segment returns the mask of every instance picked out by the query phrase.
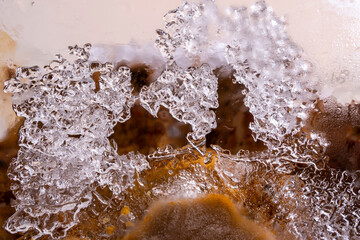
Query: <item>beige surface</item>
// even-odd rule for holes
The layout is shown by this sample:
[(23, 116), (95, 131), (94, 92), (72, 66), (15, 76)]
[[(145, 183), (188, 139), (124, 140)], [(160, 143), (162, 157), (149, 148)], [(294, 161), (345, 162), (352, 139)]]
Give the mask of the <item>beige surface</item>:
[(8, 77), (6, 66), (3, 64), (7, 58), (11, 57), (11, 53), (15, 50), (15, 43), (7, 34), (0, 30), (0, 61), (3, 60), (0, 64), (0, 107), (0, 140), (4, 138), (7, 133), (7, 129), (12, 126), (16, 118), (15, 114), (12, 109), (11, 104), (11, 94), (5, 94), (2, 90), (4, 86), (4, 82)]
[[(105, 0), (101, 1), (93, 0), (56, 0), (52, 1), (44, 0), (2, 0), (0, 4), (0, 30), (4, 31), (16, 42), (17, 46), (12, 56), (16, 63), (27, 65), (45, 64), (57, 53), (65, 53), (68, 45), (81, 44), (88, 42), (95, 44), (126, 44), (132, 41), (143, 43), (153, 42), (155, 37), (155, 29), (163, 27), (162, 17), (167, 11), (180, 5), (181, 0)], [(316, 81), (322, 83), (320, 89), (323, 97), (334, 95), (344, 104), (348, 103), (353, 99), (360, 103), (360, 83), (359, 79), (360, 67), (360, 1), (350, 0), (267, 0), (268, 4), (272, 7), (278, 15), (284, 15), (288, 23), (288, 32), (295, 42), (302, 46), (308, 59), (314, 64)], [(218, 0), (218, 4), (222, 10), (231, 5), (242, 6), (255, 2), (254, 0)], [(0, 109), (0, 122), (10, 122), (4, 119), (5, 113)], [(7, 56), (2, 56), (0, 60), (2, 64), (6, 63)]]

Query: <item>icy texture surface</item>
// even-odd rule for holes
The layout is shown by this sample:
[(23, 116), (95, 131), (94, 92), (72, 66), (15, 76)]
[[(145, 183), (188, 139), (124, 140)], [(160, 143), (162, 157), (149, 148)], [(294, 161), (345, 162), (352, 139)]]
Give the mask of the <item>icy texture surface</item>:
[[(246, 95), (245, 103), (254, 117), (254, 122), (250, 125), (254, 138), (264, 141), (274, 156), (273, 164), (282, 166), (277, 170), (289, 171), (287, 162), (292, 162), (310, 164), (322, 168), (324, 159), (321, 155), (327, 145), (325, 141), (319, 134), (311, 132), (295, 140), (299, 144), (293, 144), (293, 136), (299, 133), (304, 126), (309, 112), (314, 109), (314, 104), (317, 98), (316, 91), (310, 88), (308, 82), (311, 71), (311, 64), (302, 58), (302, 50), (291, 41), (285, 31), (285, 22), (273, 13), (272, 9), (267, 7), (265, 2), (258, 2), (249, 9), (241, 8), (229, 10), (227, 16), (222, 16), (218, 11), (214, 3), (207, 1), (202, 4), (189, 3), (185, 1), (180, 7), (166, 14), (164, 18), (166, 23), (165, 30), (157, 30), (158, 36), (156, 44), (163, 56), (168, 59), (169, 64), (173, 63), (177, 52), (184, 54), (195, 64), (200, 60), (213, 61), (213, 54), (222, 55), (235, 71), (235, 78), (234, 83), (241, 83), (248, 89), (243, 91)], [(223, 61), (219, 57), (217, 61)]]
[(151, 84), (149, 88), (144, 87), (140, 94), (140, 98), (142, 106), (147, 109), (150, 113), (156, 117), (160, 107), (163, 106), (169, 109), (171, 115), (176, 119), (184, 123), (188, 123), (192, 126), (193, 132), (189, 138), (197, 140), (203, 138), (216, 126), (216, 117), (214, 111), (209, 109), (218, 107), (217, 79), (214, 75), (209, 65), (205, 64), (197, 68), (190, 68), (185, 70), (176, 66), (171, 66), (171, 69), (166, 69), (157, 80), (157, 81)]
[[(220, 177), (225, 183), (246, 193), (242, 197), (256, 219), (259, 214), (261, 219), (264, 215), (268, 215), (268, 220), (273, 226), (284, 224), (289, 232), (301, 239), (357, 239), (360, 232), (359, 216), (360, 198), (360, 171), (343, 171), (326, 167), (320, 171), (312, 167), (305, 169), (297, 169), (296, 174), (281, 174), (271, 163), (275, 159), (266, 153), (244, 153), (233, 156), (228, 154), (225, 150), (215, 146), (218, 159), (216, 169)], [(257, 188), (265, 189), (258, 193)], [(257, 205), (261, 201), (261, 206)], [(290, 165), (286, 166), (291, 169)]]
[(202, 5), (198, 5), (193, 3), (184, 2), (180, 7), (167, 13), (164, 17), (166, 31), (160, 29), (156, 30), (158, 37), (155, 43), (161, 54), (172, 62), (177, 49), (182, 48), (186, 50), (186, 55), (191, 56), (199, 56), (199, 50), (200, 43), (207, 45), (208, 43), (207, 25), (205, 21), (208, 19), (204, 15), (204, 9)]
[[(130, 153), (126, 156), (118, 156), (115, 149), (111, 146), (107, 138), (112, 132), (114, 125), (118, 122), (125, 122), (130, 116), (130, 109), (134, 102), (130, 82), (130, 70), (125, 66), (114, 71), (112, 64), (87, 63), (89, 44), (83, 48), (77, 47), (70, 47), (68, 52), (77, 56), (76, 60), (72, 63), (59, 56), (41, 71), (38, 67), (25, 68), (21, 67), (16, 69), (16, 77), (7, 81), (4, 90), (13, 94), (14, 109), (18, 116), (24, 117), (25, 121), (20, 133), (18, 158), (11, 163), (9, 178), (14, 181), (11, 187), (16, 197), (15, 207), (17, 212), (8, 222), (6, 228), (12, 232), (23, 232), (35, 227), (39, 234), (51, 234), (56, 228), (62, 228), (66, 230), (76, 224), (78, 211), (88, 206), (92, 199), (90, 191), (93, 184), (110, 185), (115, 194), (119, 194), (123, 189), (133, 185), (133, 174), (148, 167), (145, 157)], [(101, 75), (99, 82), (100, 89), (95, 93), (95, 84), (90, 75), (95, 71), (100, 71)], [(53, 215), (62, 212), (66, 217), (60, 221), (54, 221)], [(114, 178), (121, 179), (121, 186), (112, 182)]]
[(281, 165), (289, 161), (323, 166), (323, 160), (321, 156), (327, 145), (324, 139), (316, 133), (308, 133), (306, 137), (304, 133), (294, 141), (293, 136), (299, 133), (304, 126), (309, 113), (313, 109), (317, 96), (314, 90), (310, 88), (308, 82), (311, 71), (311, 64), (302, 59), (302, 50), (291, 41), (285, 31), (285, 23), (273, 13), (272, 9), (267, 7), (264, 2), (259, 2), (251, 7), (248, 11), (241, 9), (235, 10), (230, 17), (238, 24), (234, 31), (235, 38), (226, 47), (226, 59), (235, 71), (235, 83), (241, 83), (247, 88), (245, 102), (254, 117), (254, 122), (249, 125), (253, 133), (254, 138), (264, 141), (270, 150), (273, 150), (276, 156), (274, 163)]
[[(80, 221), (85, 222), (95, 219), (98, 227), (100, 222), (126, 225), (140, 219), (151, 202), (163, 197), (190, 196), (214, 192), (224, 193), (243, 203), (255, 219), (261, 222), (266, 215), (268, 226), (283, 228), (300, 239), (355, 239), (360, 237), (359, 213), (359, 172), (343, 171), (328, 168), (324, 152), (327, 146), (326, 140), (318, 133), (304, 129), (310, 111), (314, 111), (317, 95), (308, 84), (312, 65), (302, 58), (302, 50), (290, 40), (285, 31), (285, 25), (264, 2), (255, 3), (250, 9), (236, 8), (229, 10), (226, 16), (221, 15), (212, 1), (197, 4), (184, 2), (181, 6), (165, 15), (165, 30), (157, 30), (158, 37), (155, 44), (165, 59), (166, 65), (164, 71), (150, 86), (142, 88), (138, 98), (132, 95), (131, 76), (129, 67), (115, 68), (113, 64), (88, 61), (90, 45), (70, 47), (70, 53), (78, 57), (72, 63), (60, 56), (42, 69), (35, 67), (17, 69), (16, 77), (6, 82), (5, 91), (13, 94), (14, 111), (26, 119), (20, 131), (20, 151), (9, 170), (9, 176), (13, 182), (12, 189), (17, 199), (15, 203), (16, 212), (8, 221), (6, 227), (11, 233), (32, 231), (34, 238), (46, 234), (56, 238), (64, 234)], [(213, 110), (218, 107), (218, 80), (210, 66), (213, 61), (230, 65), (234, 71), (234, 84), (245, 85), (245, 104), (254, 118), (251, 128), (254, 138), (263, 141), (268, 149), (262, 152), (239, 151), (235, 156), (217, 146), (206, 150), (204, 137), (216, 126), (216, 117)], [(161, 106), (167, 108), (172, 116), (180, 121), (191, 125), (193, 132), (188, 135), (189, 145), (180, 149), (164, 148), (146, 156), (132, 152), (122, 156), (118, 156), (116, 144), (108, 140), (116, 123), (130, 119), (130, 109), (137, 101), (156, 118)], [(129, 214), (121, 214), (121, 208), (126, 205), (135, 210)], [(101, 74), (97, 83), (91, 77), (95, 72)], [(97, 229), (93, 229), (95, 238), (104, 233)], [(119, 227), (119, 237), (123, 236), (126, 228)], [(189, 68), (180, 67), (189, 64), (193, 66)], [(222, 56), (214, 60), (213, 55)]]
[[(310, 64), (301, 58), (302, 53), (301, 49), (292, 42), (286, 34), (284, 22), (275, 16), (271, 9), (266, 7), (265, 3), (261, 2), (251, 7), (249, 11), (245, 11), (241, 9), (234, 12), (231, 17), (238, 23), (234, 31), (235, 39), (227, 46), (226, 55), (228, 61), (236, 71), (235, 76), (235, 82), (244, 84), (248, 90), (246, 94), (245, 103), (250, 109), (250, 111), (255, 117), (255, 121), (250, 127), (255, 134), (255, 137), (266, 142), (271, 139), (281, 142), (287, 134), (293, 135), (299, 132), (307, 117), (309, 110), (313, 109), (316, 96), (311, 89), (307, 89), (306, 82), (309, 73), (311, 69)], [(240, 24), (245, 22), (250, 25)]]
[(195, 63), (205, 62), (214, 67), (218, 67), (226, 63), (223, 52), (229, 39), (233, 38), (231, 31), (228, 31), (228, 24), (235, 25), (219, 13), (215, 4), (210, 1), (204, 1), (205, 3), (199, 4), (183, 1), (182, 5), (175, 9), (170, 11), (164, 16), (165, 26), (164, 30), (160, 29), (156, 30), (157, 38), (154, 45), (159, 49), (162, 56), (171, 64), (175, 61), (180, 65), (188, 65), (188, 62)]
[(300, 174), (300, 178), (305, 180), (304, 194), (302, 197), (304, 203), (298, 202), (298, 206), (307, 202), (309, 207), (306, 211), (310, 211), (309, 218), (302, 222), (296, 219), (297, 215), (290, 215), (291, 219), (294, 219), (293, 228), (297, 235), (304, 236), (311, 234), (304, 232), (308, 225), (312, 227), (308, 230), (316, 234), (312, 235), (317, 239), (355, 239), (359, 238), (360, 234), (360, 171), (351, 172), (332, 169), (328, 169), (325, 171), (316, 171), (312, 172), (306, 171)]

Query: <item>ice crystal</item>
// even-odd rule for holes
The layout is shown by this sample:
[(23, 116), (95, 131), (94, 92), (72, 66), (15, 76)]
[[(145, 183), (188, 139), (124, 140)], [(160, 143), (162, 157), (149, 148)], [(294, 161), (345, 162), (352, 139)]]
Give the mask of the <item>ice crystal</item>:
[[(249, 125), (253, 133), (254, 138), (264, 141), (270, 150), (273, 150), (275, 162), (281, 166), (283, 162), (290, 161), (298, 163), (315, 164), (322, 166), (324, 160), (321, 156), (327, 145), (325, 140), (318, 133), (304, 134), (294, 141), (293, 137), (300, 132), (306, 123), (307, 116), (314, 107), (317, 97), (315, 90), (311, 89), (308, 83), (311, 75), (311, 64), (302, 58), (302, 50), (291, 41), (285, 31), (285, 23), (273, 13), (272, 9), (266, 6), (265, 2), (258, 2), (248, 10), (242, 8), (234, 11), (230, 16), (238, 26), (232, 30), (235, 36), (226, 48), (226, 58), (228, 62), (235, 70), (234, 83), (242, 83), (246, 88), (244, 102), (254, 117), (254, 122)], [(283, 156), (287, 156), (285, 160)]]
[[(89, 56), (90, 44), (83, 48), (77, 47), (70, 47), (69, 52), (78, 58), (72, 63), (60, 56), (43, 69), (42, 75), (39, 67), (21, 67), (17, 69), (15, 78), (8, 80), (5, 85), (5, 91), (13, 94), (13, 106), (17, 115), (25, 118), (24, 124), (20, 130), (19, 144), (20, 148), (17, 158), (11, 164), (9, 176), (14, 182), (11, 187), (16, 197), (15, 207), (17, 212), (7, 223), (6, 228), (11, 232), (22, 232), (34, 227), (40, 234), (51, 234), (57, 228), (67, 229), (73, 226), (77, 220), (76, 216), (79, 210), (88, 206), (91, 201), (91, 184), (98, 184), (102, 185), (111, 184), (111, 178), (124, 178), (128, 181), (121, 181), (122, 186), (110, 185), (116, 194), (133, 184), (132, 178), (136, 171), (140, 171), (147, 167), (145, 158), (132, 153), (127, 156), (118, 156), (115, 149), (111, 145), (107, 137), (112, 134), (113, 128), (117, 122), (123, 122), (130, 118), (130, 109), (134, 102), (132, 94), (130, 71), (128, 67), (121, 67), (115, 70), (111, 63), (102, 64), (96, 63), (90, 64), (87, 60)], [(95, 93), (95, 83), (90, 76), (97, 70), (101, 73), (99, 83), (100, 89)], [(61, 212), (69, 216), (64, 221), (54, 222), (50, 217)], [(41, 219), (42, 227), (37, 224)]]
[(216, 127), (216, 119), (214, 111), (209, 109), (218, 108), (217, 79), (208, 65), (204, 64), (198, 68), (181, 69), (180, 67), (174, 66), (170, 69), (165, 70), (157, 80), (148, 87), (144, 87), (140, 94), (141, 105), (156, 117), (160, 106), (168, 108), (171, 115), (176, 119), (180, 121), (191, 125), (194, 132), (191, 137), (196, 140), (205, 137), (212, 129)]
[(156, 46), (160, 51), (163, 56), (167, 58), (171, 61), (174, 60), (174, 55), (178, 47), (186, 49), (187, 54), (197, 55), (199, 48), (199, 42), (207, 43), (206, 39), (208, 35), (206, 33), (205, 35), (206, 25), (202, 23), (204, 19), (203, 14), (203, 10), (202, 6), (197, 4), (191, 3), (184, 1), (182, 5), (178, 8), (174, 10), (168, 12), (164, 17), (166, 31), (159, 29), (156, 32), (158, 36), (156, 42)]

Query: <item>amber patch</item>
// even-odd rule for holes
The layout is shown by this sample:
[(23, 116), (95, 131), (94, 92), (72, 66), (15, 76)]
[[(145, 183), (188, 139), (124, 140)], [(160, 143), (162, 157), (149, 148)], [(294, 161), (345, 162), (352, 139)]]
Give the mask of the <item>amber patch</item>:
[(210, 194), (206, 196), (194, 199), (184, 199), (167, 202), (168, 201), (159, 201), (152, 206), (142, 222), (135, 226), (134, 230), (125, 237), (126, 240), (141, 239), (235, 239), (259, 239), (275, 239), (274, 235), (263, 227), (250, 220), (245, 216), (241, 214), (239, 210), (232, 202), (229, 198), (223, 195), (215, 194)]

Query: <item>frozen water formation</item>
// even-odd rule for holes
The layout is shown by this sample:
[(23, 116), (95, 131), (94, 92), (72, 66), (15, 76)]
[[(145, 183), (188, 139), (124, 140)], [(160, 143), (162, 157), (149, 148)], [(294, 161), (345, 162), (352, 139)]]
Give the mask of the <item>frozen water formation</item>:
[[(134, 183), (133, 176), (136, 172), (147, 168), (148, 164), (144, 156), (132, 153), (125, 156), (118, 156), (114, 148), (110, 146), (108, 136), (112, 133), (112, 129), (117, 122), (123, 122), (130, 118), (130, 109), (134, 102), (130, 80), (130, 68), (124, 67), (114, 70), (111, 63), (90, 65), (87, 61), (90, 44), (81, 48), (77, 47), (69, 48), (71, 54), (77, 55), (78, 59), (72, 63), (59, 56), (41, 71), (38, 67), (26, 68), (17, 68), (16, 77), (7, 81), (5, 87), (5, 91), (13, 93), (14, 110), (17, 115), (25, 118), (24, 124), (20, 130), (18, 158), (11, 163), (9, 177), (16, 182), (11, 187), (16, 197), (16, 213), (8, 222), (7, 227), (10, 232), (25, 231), (35, 227), (40, 233), (51, 234), (55, 228), (62, 227), (66, 230), (74, 225), (76, 221), (68, 221), (67, 217), (76, 220), (76, 213), (91, 203), (91, 184), (110, 184), (111, 188), (115, 194)], [(95, 84), (89, 75), (96, 70), (100, 71), (102, 76), (99, 82), (100, 88), (95, 95)], [(56, 213), (63, 212), (65, 215), (64, 222), (49, 219)], [(121, 185), (111, 182), (114, 172), (121, 180)], [(20, 79), (27, 79), (27, 83), (22, 83)], [(38, 225), (38, 221), (43, 222), (43, 226)]]
[[(130, 69), (126, 66), (116, 67), (116, 63), (102, 63), (89, 60), (91, 45), (69, 47), (69, 53), (77, 57), (72, 62), (59, 55), (45, 67), (17, 67), (15, 77), (6, 81), (4, 91), (13, 94), (13, 108), (17, 115), (26, 119), (19, 133), (19, 153), (10, 166), (9, 177), (12, 181), (11, 189), (16, 197), (14, 204), (16, 212), (7, 222), (5, 228), (12, 233), (31, 232), (34, 240), (46, 234), (55, 239), (65, 236), (69, 229), (78, 224), (84, 213), (93, 207), (96, 202), (105, 206), (109, 205), (99, 194), (97, 189), (107, 187), (112, 193), (113, 201), (127, 201), (125, 195), (131, 188), (148, 189), (154, 199), (184, 192), (197, 195), (215, 188), (221, 182), (234, 189), (245, 187), (251, 179), (275, 185), (270, 202), (278, 206), (276, 215), (271, 220), (272, 227), (283, 223), (290, 233), (301, 239), (355, 239), (360, 237), (359, 172), (331, 169), (327, 166), (324, 152), (327, 146), (326, 139), (316, 132), (306, 132), (302, 130), (310, 111), (314, 111), (317, 95), (308, 80), (311, 76), (311, 64), (303, 59), (301, 49), (293, 43), (286, 33), (284, 20), (276, 16), (270, 7), (261, 1), (248, 8), (232, 8), (224, 15), (220, 14), (212, 0), (197, 4), (184, 1), (181, 6), (164, 15), (165, 29), (156, 31), (157, 39), (155, 43), (166, 63), (160, 76), (148, 86), (143, 87), (139, 95), (133, 94)], [(211, 151), (204, 148), (205, 135), (217, 126), (214, 109), (218, 108), (218, 79), (213, 72), (214, 67), (229, 66), (234, 70), (233, 84), (244, 84), (245, 104), (254, 118), (251, 128), (254, 138), (264, 142), (268, 150), (252, 153), (241, 151), (234, 156), (215, 145)], [(116, 124), (130, 120), (130, 109), (137, 102), (156, 117), (161, 106), (167, 108), (172, 116), (177, 120), (191, 125), (192, 131), (188, 136), (189, 145), (181, 149), (166, 148), (146, 156), (138, 153), (118, 154), (116, 143), (107, 140)], [(191, 167), (191, 173), (184, 171), (170, 173), (169, 182), (145, 183), (146, 174), (154, 170), (156, 162), (182, 156), (195, 151), (208, 160), (215, 159), (215, 170), (206, 176), (207, 168), (197, 163)], [(92, 77), (95, 72), (101, 74), (97, 84)], [(265, 169), (263, 174), (258, 174), (256, 169)], [(286, 179), (285, 183), (279, 185), (279, 179)]]

